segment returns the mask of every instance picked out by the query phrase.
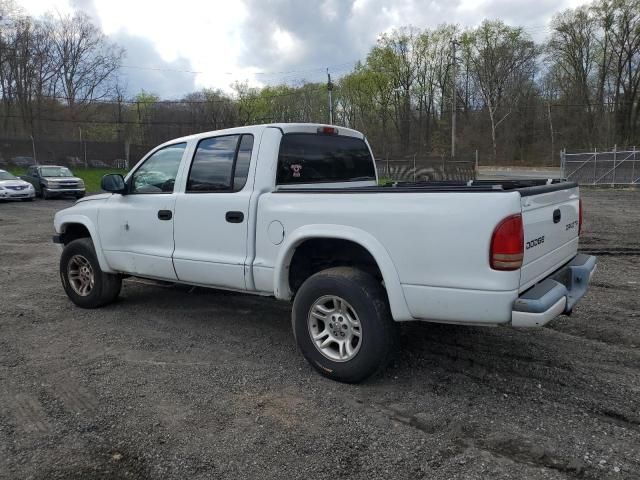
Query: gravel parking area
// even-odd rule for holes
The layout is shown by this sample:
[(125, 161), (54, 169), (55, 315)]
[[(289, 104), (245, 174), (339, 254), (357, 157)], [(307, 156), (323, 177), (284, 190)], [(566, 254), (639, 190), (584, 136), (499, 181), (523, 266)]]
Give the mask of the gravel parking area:
[(202, 289), (153, 285), (134, 279), (125, 280), (120, 302), (97, 311), (80, 310), (68, 301), (58, 279), (58, 249), (50, 242), (53, 212), (72, 204), (66, 200), (0, 203), (0, 479), (203, 479), (216, 478), (490, 479), (640, 478), (640, 190), (583, 190), (587, 228), (582, 247), (601, 255), (591, 291), (571, 316), (558, 319), (545, 329), (529, 330), (413, 324), (403, 327), (402, 351), (383, 375), (360, 385), (341, 385), (318, 376), (297, 352), (290, 327), (290, 305), (275, 300)]

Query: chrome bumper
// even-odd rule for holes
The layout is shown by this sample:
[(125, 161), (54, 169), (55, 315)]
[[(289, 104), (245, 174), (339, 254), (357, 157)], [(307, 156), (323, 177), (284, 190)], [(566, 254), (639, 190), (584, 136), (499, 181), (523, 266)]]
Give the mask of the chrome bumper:
[(81, 193), (85, 193), (85, 188), (66, 188), (54, 189), (46, 188), (45, 186), (44, 190), (51, 194), (62, 194), (75, 193), (73, 194)]
[(512, 314), (512, 326), (519, 327), (530, 327), (543, 326), (558, 315), (571, 313), (574, 306), (587, 292), (589, 283), (596, 269), (596, 257), (583, 254), (579, 254), (565, 266), (521, 295), (514, 303)]

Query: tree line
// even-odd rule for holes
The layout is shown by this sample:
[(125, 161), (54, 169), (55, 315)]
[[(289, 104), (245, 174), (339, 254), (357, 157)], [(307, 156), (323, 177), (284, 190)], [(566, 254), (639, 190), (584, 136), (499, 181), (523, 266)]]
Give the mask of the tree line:
[(329, 115), (328, 88), (332, 89), (334, 123), (361, 130), (367, 135), (379, 157), (450, 156), (454, 115), (456, 158), (471, 158), (475, 150), (495, 162), (557, 162), (559, 148), (586, 149), (640, 145), (640, 0), (596, 0), (588, 5), (563, 11), (553, 17), (545, 41), (536, 43), (526, 28), (508, 25), (499, 20), (486, 20), (473, 29), (448, 24), (433, 28), (404, 27), (381, 35), (366, 57), (332, 84), (305, 82), (254, 87), (245, 82), (234, 82), (231, 92), (207, 88), (175, 100), (164, 100), (148, 91), (129, 98), (120, 77), (125, 51), (113, 43), (82, 13), (33, 18), (20, 12), (11, 0), (0, 0), (0, 90), (2, 94), (0, 120), (4, 136), (73, 139), (83, 132), (86, 139), (150, 144), (195, 132), (265, 122), (328, 122)]

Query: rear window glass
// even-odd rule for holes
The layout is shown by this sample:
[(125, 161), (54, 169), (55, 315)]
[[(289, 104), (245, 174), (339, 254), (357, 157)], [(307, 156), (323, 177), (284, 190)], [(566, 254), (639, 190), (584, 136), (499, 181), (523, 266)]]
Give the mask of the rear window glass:
[(200, 141), (193, 159), (186, 190), (188, 192), (213, 192), (223, 190), (227, 190), (231, 188), (233, 164), (240, 135), (230, 135), (205, 139)]
[(352, 137), (342, 136), (311, 134), (286, 134), (281, 141), (278, 161), (277, 184), (290, 184), (332, 182), (359, 181), (375, 180), (375, 170), (370, 152), (365, 142), (361, 139)]

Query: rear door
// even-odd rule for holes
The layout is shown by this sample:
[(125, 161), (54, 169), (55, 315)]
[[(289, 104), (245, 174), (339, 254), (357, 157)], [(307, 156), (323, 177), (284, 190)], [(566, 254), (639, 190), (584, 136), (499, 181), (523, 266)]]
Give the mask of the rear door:
[(528, 194), (527, 189), (521, 191), (521, 202), (524, 230), (524, 258), (521, 274), (520, 291), (528, 288), (561, 266), (577, 254), (579, 226), (579, 189), (575, 187), (538, 194)]
[(247, 254), (249, 207), (252, 189), (247, 180), (253, 151), (254, 137), (250, 134), (236, 134), (204, 138), (199, 141), (189, 168), (184, 194), (178, 195), (175, 208), (175, 247), (173, 262), (178, 279), (183, 282), (245, 290), (245, 262)]

